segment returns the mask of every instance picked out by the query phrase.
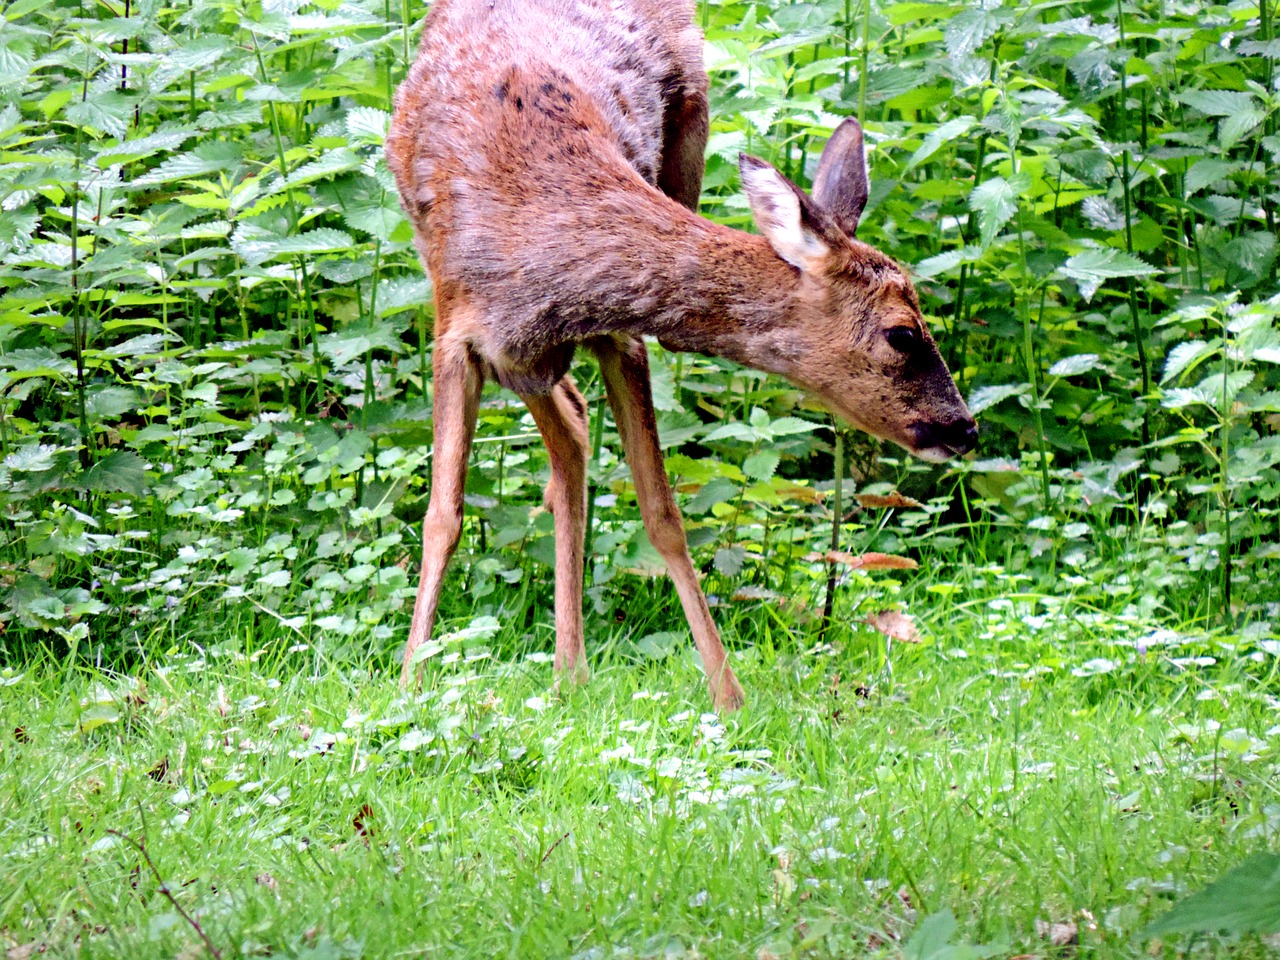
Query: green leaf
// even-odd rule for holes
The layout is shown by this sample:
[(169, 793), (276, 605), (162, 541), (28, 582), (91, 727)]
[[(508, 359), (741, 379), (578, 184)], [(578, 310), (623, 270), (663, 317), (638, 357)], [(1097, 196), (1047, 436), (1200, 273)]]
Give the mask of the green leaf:
[(746, 458), (743, 464), (743, 471), (749, 478), (759, 481), (767, 481), (773, 476), (780, 461), (780, 454), (773, 450), (760, 450)]
[(1187, 172), (1184, 178), (1184, 185), (1187, 195), (1195, 194), (1216, 182), (1244, 169), (1244, 164), (1240, 162), (1217, 159), (1202, 159), (1194, 164)]
[(415, 309), (430, 301), (432, 296), (432, 286), (429, 278), (420, 275), (396, 277), (389, 280), (384, 279), (379, 282), (377, 294), (377, 312), (382, 316), (408, 309)]
[(1113, 248), (1093, 248), (1071, 257), (1059, 269), (1059, 273), (1078, 282), (1081, 295), (1088, 302), (1106, 279), (1155, 275), (1160, 271), (1134, 256)]
[(649, 634), (637, 641), (635, 645), (637, 652), (648, 659), (659, 660), (667, 658), (681, 649), (687, 639), (678, 633), (664, 631)]
[(355, 246), (350, 234), (330, 228), (321, 228), (293, 236), (283, 237), (242, 222), (231, 238), (231, 248), (249, 263), (256, 266), (273, 259), (292, 256), (351, 251)]
[(715, 553), (713, 561), (716, 570), (722, 575), (728, 577), (736, 576), (743, 569), (745, 558), (745, 548), (740, 545), (735, 545), (731, 547), (718, 549)]
[(1258, 110), (1258, 100), (1250, 93), (1220, 90), (1195, 90), (1181, 92), (1176, 98), (1183, 103), (1208, 116), (1219, 117), (1229, 117)]
[(331, 358), (336, 365), (343, 365), (358, 357), (362, 357), (371, 350), (383, 349), (396, 353), (402, 352), (403, 346), (395, 331), (381, 320), (347, 327), (336, 333), (324, 335), (318, 339), (317, 346), (322, 353)]
[(1177, 933), (1271, 934), (1280, 932), (1280, 853), (1261, 852), (1254, 855), (1202, 891), (1179, 902), (1149, 926), (1144, 933), (1148, 937)]
[(958, 926), (953, 914), (948, 910), (929, 915), (917, 925), (903, 950), (904, 956), (909, 960), (933, 960), (942, 956), (951, 937), (956, 933)]
[(1048, 372), (1051, 377), (1067, 377), (1080, 375), (1100, 366), (1100, 358), (1098, 354), (1087, 353), (1075, 355), (1062, 359), (1051, 366)]
[(952, 250), (924, 259), (916, 264), (914, 271), (919, 276), (930, 278), (953, 269), (961, 264), (976, 262), (982, 258), (983, 250), (976, 246), (967, 246), (961, 249)]
[(1019, 196), (1031, 186), (1030, 176), (1023, 171), (1009, 179), (997, 176), (982, 183), (971, 192), (969, 199), (969, 207), (978, 214), (981, 237), (981, 248), (989, 247), (1002, 228), (1017, 213)]
[(1225, 377), (1220, 373), (1211, 373), (1193, 388), (1173, 388), (1165, 391), (1160, 404), (1167, 409), (1181, 409), (1189, 406), (1203, 405), (1220, 412), (1228, 410), (1239, 392), (1250, 385), (1256, 376), (1253, 372), (1246, 370), (1239, 370), (1228, 373)]
[(68, 449), (50, 444), (27, 443), (3, 459), (3, 467), (15, 472), (44, 472), (59, 466), (62, 459), (59, 455), (66, 453)]
[(139, 455), (131, 451), (114, 451), (94, 464), (80, 479), (84, 489), (102, 493), (119, 492), (141, 497), (147, 492), (146, 464)]
[(686, 503), (684, 510), (687, 515), (699, 515), (705, 513), (717, 504), (735, 498), (739, 492), (739, 486), (724, 478), (717, 478), (702, 487), (695, 496)]
[(132, 187), (142, 187), (199, 177), (218, 172), (231, 172), (238, 164), (243, 154), (243, 148), (235, 143), (216, 141), (203, 144), (189, 152), (166, 160), (153, 170), (141, 176), (132, 178), (129, 182)]
[(109, 704), (96, 704), (86, 709), (80, 714), (78, 728), (80, 733), (84, 734), (92, 732), (102, 726), (118, 722), (120, 717), (118, 709), (114, 706)]
[(1204, 358), (1216, 353), (1219, 346), (1213, 342), (1198, 341), (1185, 341), (1174, 346), (1169, 352), (1166, 359), (1162, 382), (1169, 382), (1185, 371), (1192, 368)]
[(12, 379), (34, 377), (71, 378), (75, 373), (75, 365), (72, 359), (63, 357), (45, 347), (13, 350), (0, 358), (0, 367), (13, 369)]
[(124, 138), (133, 114), (136, 100), (116, 92), (106, 93), (97, 92), (92, 96), (74, 101), (66, 108), (65, 115), (70, 122), (79, 126), (94, 129), (118, 138)]
[(903, 956), (908, 960), (979, 960), (1001, 953), (1000, 947), (962, 944), (954, 944), (950, 942), (958, 930), (958, 925), (950, 910), (944, 910), (927, 917), (918, 924), (903, 949)]
[(1001, 25), (1002, 19), (996, 12), (986, 9), (985, 4), (970, 7), (951, 19), (944, 29), (945, 44), (948, 55), (956, 59), (966, 58), (971, 55), (989, 38), (995, 34)]
[(292, 171), (283, 182), (289, 187), (295, 187), (319, 180), (332, 178), (337, 174), (359, 169), (364, 161), (353, 151), (344, 147), (328, 151), (316, 159), (305, 164)]
[(388, 112), (372, 107), (356, 107), (349, 112), (346, 119), (346, 126), (349, 138), (356, 143), (379, 145), (383, 143), (389, 127), (391, 116)]
[(350, 201), (344, 211), (344, 221), (349, 228), (361, 231), (385, 242), (390, 240), (394, 231), (405, 219), (398, 202), (394, 195), (387, 193), (377, 198)]
[(1223, 119), (1219, 124), (1219, 132), (1220, 148), (1225, 151), (1231, 149), (1250, 132), (1262, 124), (1266, 115), (1261, 109), (1250, 109), (1234, 114)]
[(125, 139), (111, 145), (102, 146), (97, 149), (96, 163), (101, 167), (119, 163), (141, 160), (160, 152), (175, 149), (200, 132), (195, 127), (181, 127), (157, 132), (144, 136)]
[(784, 416), (771, 421), (766, 429), (771, 436), (776, 437), (811, 432), (820, 428), (822, 424), (796, 417)]
[(974, 117), (967, 115), (949, 120), (930, 131), (925, 137), (921, 145), (913, 154), (906, 167), (906, 172), (910, 171), (933, 155), (943, 144), (962, 137), (978, 123)]
[(1231, 283), (1236, 286), (1253, 287), (1264, 280), (1277, 256), (1277, 243), (1275, 235), (1268, 231), (1247, 231), (1226, 244), (1221, 251), (1222, 258), (1230, 267), (1228, 275)]
[(134, 388), (122, 386), (107, 386), (94, 389), (86, 397), (86, 412), (90, 419), (97, 420), (116, 418), (125, 413), (135, 411), (140, 405), (140, 396)]
[(1008, 398), (1023, 395), (1030, 391), (1030, 385), (1026, 383), (995, 385), (978, 387), (970, 395), (967, 405), (972, 415), (976, 415)]
[(316, 262), (314, 266), (317, 273), (326, 279), (336, 284), (345, 285), (354, 283), (372, 275), (374, 267), (373, 259), (366, 257), (362, 257), (358, 259), (338, 258), (327, 258)]

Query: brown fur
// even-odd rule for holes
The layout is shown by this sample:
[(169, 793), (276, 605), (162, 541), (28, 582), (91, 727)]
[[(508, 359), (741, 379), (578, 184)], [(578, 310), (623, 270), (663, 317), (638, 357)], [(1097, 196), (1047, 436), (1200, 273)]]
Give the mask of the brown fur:
[[(481, 380), (490, 376), (524, 397), (551, 453), (552, 477), (545, 500), (557, 519), (556, 665), (561, 674), (586, 677), (580, 605), (587, 445), (585, 407), (567, 372), (578, 343), (596, 353), (629, 461), (648, 534), (669, 565), (719, 708), (734, 708), (742, 698), (697, 582), (657, 443), (642, 335), (656, 336), (667, 348), (721, 356), (786, 377), (811, 391), (856, 426), (934, 458), (971, 445), (972, 423), (922, 321), (914, 288), (895, 262), (851, 237), (867, 195), (860, 128), (843, 126), (822, 161), (814, 199), (758, 160), (744, 158), (744, 179), (763, 237), (732, 230), (696, 216), (707, 133), (707, 81), (690, 0), (435, 0), (416, 61), (398, 94), (386, 151), (422, 257), (436, 284), (435, 455), (431, 501), (424, 530), (424, 567), (404, 665), (409, 680), (413, 651), (429, 636), (444, 572), (460, 531), (463, 486)], [(887, 343), (885, 329), (912, 326), (920, 344), (907, 355)]]

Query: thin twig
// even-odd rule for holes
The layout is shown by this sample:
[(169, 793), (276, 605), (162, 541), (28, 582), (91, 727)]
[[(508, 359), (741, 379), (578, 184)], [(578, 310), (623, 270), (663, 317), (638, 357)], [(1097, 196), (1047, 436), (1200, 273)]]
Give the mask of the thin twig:
[(217, 960), (221, 960), (221, 953), (203, 930), (198, 921), (187, 912), (170, 891), (163, 877), (145, 849), (145, 843), (114, 829), (107, 829), (109, 834), (119, 837), (136, 848), (158, 882), (160, 892), (202, 940), (209, 953)]
[(570, 836), (570, 832), (566, 832), (549, 847), (541, 859), (540, 864), (545, 863), (559, 845)]

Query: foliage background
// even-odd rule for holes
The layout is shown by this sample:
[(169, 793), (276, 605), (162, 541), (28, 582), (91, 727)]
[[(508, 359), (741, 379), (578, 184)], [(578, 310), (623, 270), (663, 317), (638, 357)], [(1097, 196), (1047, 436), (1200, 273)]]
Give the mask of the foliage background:
[[(817, 544), (910, 553), (930, 570), (995, 568), (1031, 592), (1155, 620), (1265, 636), (1277, 614), (1280, 302), (1276, 297), (1277, 105), (1273, 11), (1264, 3), (702, 3), (714, 89), (704, 213), (746, 228), (749, 219), (732, 171), (739, 149), (763, 154), (803, 183), (824, 136), (844, 114), (864, 119), (875, 181), (864, 237), (912, 266), (945, 353), (985, 430), (980, 458), (936, 469), (884, 457), (858, 437), (837, 445), (824, 415), (784, 384), (710, 360), (661, 356), (655, 375), (665, 445), (709, 589), (749, 619), (796, 597), (798, 623), (819, 604), (828, 569), (807, 556)], [(393, 89), (413, 52), (421, 7), (363, 0), (95, 4), (14, 0), (0, 35), (0, 542), (6, 651), (58, 640), (109, 658), (158, 638), (209, 640), (266, 617), (313, 641), (391, 651), (404, 633), (430, 451), (430, 298), (380, 150)], [(550, 522), (536, 505), (547, 466), (529, 419), (511, 395), (488, 391), (469, 489), (470, 518), (449, 614), (534, 610), (529, 598), (549, 597)], [(630, 602), (657, 561), (641, 532), (610, 422), (598, 415), (590, 562), (593, 633), (639, 640), (649, 628)], [(861, 493), (900, 488), (929, 502), (895, 515), (832, 503), (835, 454)], [(597, 415), (604, 413), (595, 371), (576, 369)], [(943, 601), (956, 586), (924, 577), (917, 587)], [(548, 617), (529, 615), (531, 631), (548, 636)]]

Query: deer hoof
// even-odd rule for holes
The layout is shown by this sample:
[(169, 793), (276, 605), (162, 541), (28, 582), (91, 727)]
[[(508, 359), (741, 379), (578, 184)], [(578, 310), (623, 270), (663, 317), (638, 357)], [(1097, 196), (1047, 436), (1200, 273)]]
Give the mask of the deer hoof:
[(745, 703), (745, 694), (733, 673), (726, 673), (718, 685), (712, 687), (712, 696), (714, 707), (717, 713), (722, 715), (734, 712), (743, 707)]
[(563, 666), (556, 666), (554, 688), (558, 695), (562, 688), (570, 688), (584, 686), (589, 680), (590, 672), (585, 660), (581, 660), (574, 664)]

